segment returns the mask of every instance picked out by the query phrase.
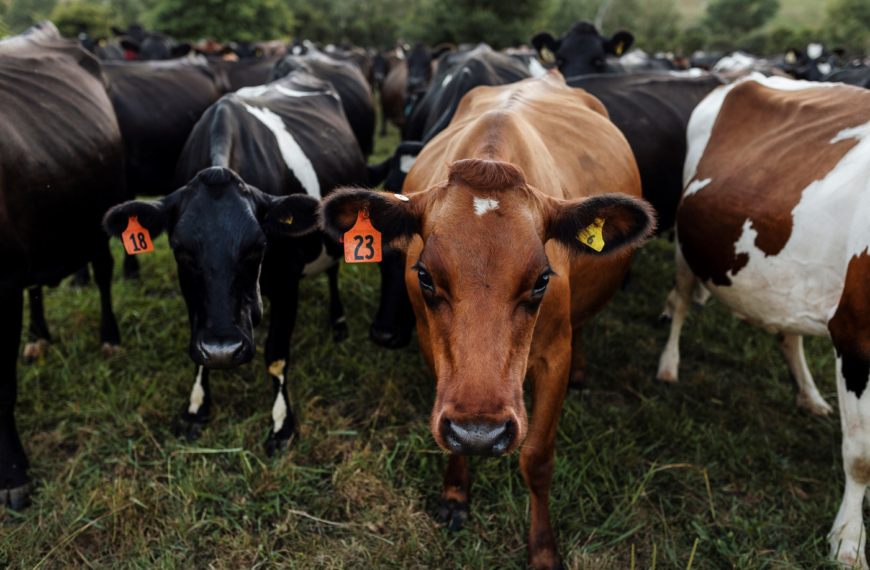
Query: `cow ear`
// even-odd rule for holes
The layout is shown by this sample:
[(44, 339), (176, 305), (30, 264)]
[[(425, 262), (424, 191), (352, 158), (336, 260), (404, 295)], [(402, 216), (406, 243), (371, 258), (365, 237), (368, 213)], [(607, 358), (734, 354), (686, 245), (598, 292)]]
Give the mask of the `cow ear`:
[(170, 51), (170, 58), (176, 58), (183, 57), (189, 54), (193, 49), (191, 43), (182, 43), (172, 47)]
[(319, 228), (317, 213), (319, 202), (317, 198), (304, 194), (293, 194), (282, 197), (268, 197), (268, 201), (264, 207), (265, 211), (262, 226), (265, 233), (270, 237), (286, 237), (295, 238), (310, 234)]
[(359, 211), (368, 212), (371, 224), (382, 236), (384, 243), (398, 249), (404, 249), (410, 242), (414, 235), (420, 233), (420, 225), (425, 207), (425, 192), (409, 197), (398, 197), (394, 194), (358, 188), (342, 188), (330, 194), (322, 201), (320, 209), (320, 223), (325, 232), (338, 242), (357, 222)]
[(111, 30), (114, 35), (119, 37), (125, 35), (125, 31), (116, 26), (111, 26)]
[(604, 47), (606, 53), (620, 57), (626, 53), (632, 47), (634, 40), (634, 36), (628, 31), (621, 30), (614, 33), (609, 40), (606, 40)]
[(131, 217), (136, 217), (140, 225), (149, 231), (151, 237), (155, 238), (167, 228), (167, 206), (164, 200), (154, 201), (129, 201), (111, 208), (105, 215), (103, 219), (103, 227), (110, 236), (120, 237), (127, 228)]
[(644, 200), (620, 194), (607, 194), (587, 198), (565, 201), (548, 197), (548, 211), (546, 229), (546, 240), (553, 239), (558, 241), (574, 255), (608, 256), (621, 254), (639, 246), (651, 236), (656, 226), (654, 210), (650, 204)]
[(558, 51), (559, 43), (549, 32), (539, 32), (531, 38), (530, 42), (534, 49), (537, 50), (543, 60), (548, 63), (552, 63), (551, 59), (544, 50), (546, 48), (550, 54), (554, 54)]

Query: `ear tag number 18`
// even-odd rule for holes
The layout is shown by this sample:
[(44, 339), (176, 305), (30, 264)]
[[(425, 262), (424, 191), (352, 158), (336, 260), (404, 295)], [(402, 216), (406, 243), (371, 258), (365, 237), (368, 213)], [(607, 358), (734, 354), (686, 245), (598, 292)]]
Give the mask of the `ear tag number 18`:
[(128, 254), (133, 255), (155, 251), (151, 240), (149, 231), (140, 225), (136, 216), (130, 216), (127, 229), (122, 234), (122, 240)]
[(343, 239), (345, 255), (345, 261), (349, 263), (357, 263), (378, 262), (382, 260), (381, 234), (372, 226), (367, 213), (360, 211), (356, 222), (352, 229), (345, 234)]

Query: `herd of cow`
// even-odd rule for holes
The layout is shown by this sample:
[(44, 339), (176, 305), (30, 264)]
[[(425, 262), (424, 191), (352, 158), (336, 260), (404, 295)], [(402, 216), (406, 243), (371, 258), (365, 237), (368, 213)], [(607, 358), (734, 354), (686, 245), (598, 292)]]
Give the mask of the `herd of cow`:
[[(51, 23), (45, 22), (0, 43), (0, 333), (0, 504), (19, 510), (29, 502), (28, 461), (15, 427), (16, 373), (26, 289), (31, 317), (24, 361), (35, 360), (50, 340), (40, 289), (76, 272), (86, 280), (90, 263), (101, 298), (100, 336), (104, 352), (115, 353), (121, 341), (111, 302), (112, 261), (107, 235), (132, 239), (134, 250), (167, 232), (190, 322), (189, 354), (195, 365), (193, 388), (179, 422), (184, 437), (195, 439), (210, 419), (209, 371), (244, 365), (255, 356), (253, 330), (263, 318), (262, 294), (270, 298), (265, 358), (275, 397), (268, 446), (270, 454), (286, 446), (296, 430), (287, 385), (300, 278), (328, 273), (329, 323), (336, 342), (349, 336), (338, 288), (338, 261), (345, 253), (344, 238), (363, 222), (383, 245), (381, 303), (370, 330), (371, 341), (388, 348), (404, 348), (416, 326), (420, 347), (438, 386), (429, 426), (438, 446), (450, 453), (439, 510), (441, 519), (454, 531), (467, 518), (470, 481), (465, 456), (502, 456), (520, 449), (520, 468), (531, 493), (530, 564), (535, 568), (561, 568), (548, 508), (557, 424), (567, 388), (585, 381), (582, 329), (628, 278), (632, 251), (656, 232), (676, 230), (676, 284), (665, 309), (672, 330), (659, 364), (659, 380), (677, 381), (680, 328), (693, 301), (712, 295), (742, 318), (780, 336), (781, 349), (799, 387), (797, 405), (824, 416), (832, 411), (815, 386), (803, 355), (803, 335), (830, 336), (835, 347), (846, 490), (829, 538), (832, 559), (866, 568), (862, 503), (870, 473), (870, 293), (870, 90), (835, 81), (867, 85), (870, 72), (862, 65), (833, 71), (834, 54), (815, 43), (770, 62), (739, 54), (682, 71), (679, 62), (628, 51), (634, 39), (627, 31), (604, 37), (582, 21), (558, 38), (543, 32), (531, 38), (532, 48), (496, 52), (485, 45), (399, 48), (388, 53), (319, 49), (308, 42), (191, 46), (131, 24), (117, 40), (63, 39)], [(378, 90), (384, 118), (399, 127), (404, 140), (386, 162), (366, 166), (373, 149)], [(135, 256), (124, 260), (125, 276), (138, 275)], [(529, 415), (522, 400), (525, 380), (533, 398)], [(164, 196), (154, 201), (131, 200), (137, 195)]]

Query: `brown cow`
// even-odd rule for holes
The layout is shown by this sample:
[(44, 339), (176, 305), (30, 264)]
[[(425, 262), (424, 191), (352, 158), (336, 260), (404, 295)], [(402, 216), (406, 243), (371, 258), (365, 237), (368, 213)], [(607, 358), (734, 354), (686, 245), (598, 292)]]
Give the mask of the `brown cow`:
[[(466, 517), (470, 483), (464, 455), (507, 455), (521, 446), (520, 466), (531, 493), (530, 563), (536, 568), (560, 568), (555, 536), (550, 523), (548, 500), (553, 471), (556, 429), (572, 366), (583, 366), (579, 328), (609, 301), (627, 273), (633, 250), (654, 230), (652, 208), (641, 199), (640, 179), (632, 153), (622, 134), (609, 122), (604, 105), (584, 91), (568, 87), (557, 70), (542, 77), (500, 87), (478, 87), (464, 97), (450, 126), (427, 145), (408, 174), (402, 196), (357, 189), (343, 189), (323, 202), (321, 218), (326, 230), (339, 237), (353, 226), (359, 211), (366, 211), (385, 242), (406, 251), (406, 281), (417, 318), (420, 344), (438, 387), (429, 427), (438, 445), (450, 453), (441, 505), (441, 518), (456, 530)], [(523, 381), (527, 377), (534, 401), (529, 421), (523, 401)], [(600, 237), (588, 233), (597, 227)]]
[(684, 174), (685, 189), (677, 215), (677, 288), (668, 299), (673, 316), (671, 335), (660, 362), (659, 379), (677, 380), (680, 328), (691, 304), (692, 290), (697, 280), (735, 314), (781, 337), (781, 348), (799, 387), (798, 404), (822, 416), (832, 411), (816, 388), (804, 357), (802, 339), (804, 335), (831, 336), (837, 356), (836, 374), (843, 433), (842, 447), (846, 484), (843, 501), (829, 536), (831, 557), (850, 566), (867, 567), (862, 509), (865, 489), (870, 481), (870, 390), (866, 390), (870, 371), (870, 303), (867, 290), (870, 272), (870, 91), (840, 84), (805, 82), (757, 74), (714, 91), (695, 109), (688, 127), (688, 151)]

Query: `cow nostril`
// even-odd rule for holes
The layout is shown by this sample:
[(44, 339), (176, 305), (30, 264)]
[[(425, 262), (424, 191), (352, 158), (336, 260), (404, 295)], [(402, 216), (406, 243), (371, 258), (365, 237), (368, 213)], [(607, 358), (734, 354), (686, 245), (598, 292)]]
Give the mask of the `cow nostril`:
[(458, 423), (446, 418), (442, 420), (442, 437), (448, 450), (459, 455), (469, 455), (496, 456), (506, 454), (514, 439), (516, 431), (515, 422), (509, 419), (500, 425), (495, 426), (485, 423)]

